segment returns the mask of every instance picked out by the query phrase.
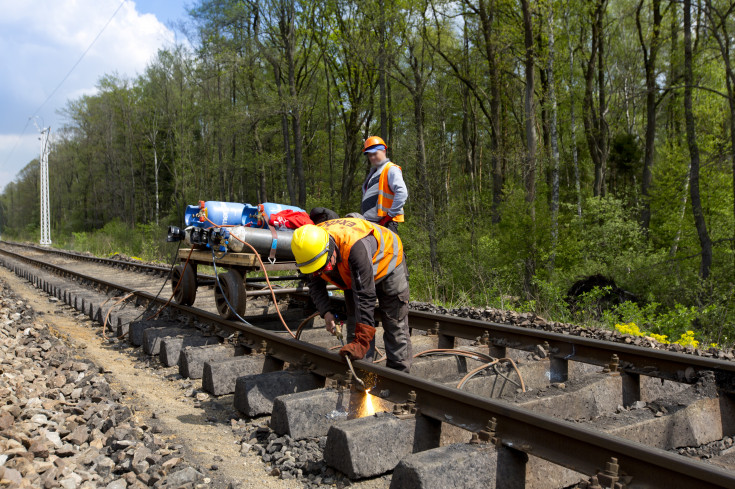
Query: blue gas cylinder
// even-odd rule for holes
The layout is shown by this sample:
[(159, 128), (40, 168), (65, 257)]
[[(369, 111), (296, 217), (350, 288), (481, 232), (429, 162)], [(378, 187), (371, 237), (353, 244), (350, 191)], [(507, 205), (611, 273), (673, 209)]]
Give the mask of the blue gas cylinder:
[(220, 226), (233, 225), (245, 225), (245, 204), (228, 202), (214, 201), (200, 201), (199, 205), (188, 205), (185, 214), (185, 224), (188, 226), (194, 226), (208, 228), (214, 225)]
[(257, 205), (245, 204), (245, 208), (243, 214), (243, 225), (250, 227), (268, 228), (268, 226), (263, 218), (263, 214), (269, 218), (285, 210), (291, 210), (297, 212), (305, 212), (304, 209), (294, 206), (267, 202)]
[(268, 217), (272, 216), (285, 210), (291, 210), (297, 212), (305, 212), (304, 209), (294, 206), (287, 205), (267, 202), (262, 204), (263, 210)]
[(243, 212), (243, 225), (249, 227), (261, 227), (259, 220), (260, 210), (257, 205), (245, 204)]

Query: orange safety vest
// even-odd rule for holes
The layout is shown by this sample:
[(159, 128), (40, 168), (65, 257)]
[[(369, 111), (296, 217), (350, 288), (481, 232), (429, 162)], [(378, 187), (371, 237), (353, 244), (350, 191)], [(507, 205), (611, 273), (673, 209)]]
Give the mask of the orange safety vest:
[[(347, 289), (351, 289), (352, 281), (348, 261), (351, 249), (357, 241), (371, 234), (375, 237), (378, 243), (378, 248), (372, 258), (374, 278), (376, 284), (394, 271), (403, 261), (403, 247), (400, 238), (388, 229), (365, 220), (353, 218), (341, 218), (323, 222), (317, 225), (325, 229), (334, 240), (340, 254), (340, 261), (336, 267)], [(321, 278), (341, 288), (323, 272)]]
[[(377, 217), (385, 217), (392, 206), (395, 194), (390, 188), (388, 182), (388, 173), (390, 168), (395, 166), (402, 171), (401, 167), (391, 162), (388, 162), (381, 172), (379, 179), (379, 190), (377, 204)], [(392, 218), (393, 221), (398, 222), (404, 222), (404, 214), (398, 214)]]

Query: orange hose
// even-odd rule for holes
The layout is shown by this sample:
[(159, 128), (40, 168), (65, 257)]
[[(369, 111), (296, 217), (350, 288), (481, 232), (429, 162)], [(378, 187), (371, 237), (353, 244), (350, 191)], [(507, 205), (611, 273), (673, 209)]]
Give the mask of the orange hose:
[(413, 356), (413, 359), (427, 354), (436, 353), (444, 353), (458, 356), (462, 356), (470, 358), (477, 360), (481, 359), (489, 362), (495, 359), (490, 356), (483, 353), (475, 352), (467, 350), (451, 349), (430, 349), (418, 353)]
[(319, 312), (316, 312), (311, 315), (302, 321), (298, 326), (295, 338), (300, 340), (300, 336), (303, 328), (306, 324), (307, 322), (316, 317), (319, 316)]
[(522, 391), (526, 393), (526, 387), (520, 372), (517, 366), (514, 361), (510, 358), (504, 358), (501, 360), (507, 361), (509, 362), (516, 372), (519, 378), (521, 385)]
[[(276, 311), (282, 323), (292, 338), (296, 338), (296, 335), (291, 330), (283, 318), (277, 304), (277, 300), (271, 284), (266, 270), (259, 253), (251, 244), (233, 235), (230, 235), (251, 249), (257, 258), (260, 265), (261, 269), (264, 274), (269, 290), (270, 290)], [(218, 226), (206, 217), (205, 216), (206, 221), (210, 223), (214, 227), (235, 227), (232, 225), (228, 225)]]
[(374, 358), (373, 363), (379, 363), (387, 359), (387, 357), (386, 353), (382, 351), (378, 348), (377, 347), (375, 348), (376, 352), (380, 354), (380, 359), (379, 357), (376, 361)]
[(456, 388), (461, 389), (468, 380), (480, 371), (492, 366), (502, 361), (510, 363), (513, 368), (518, 376), (521, 386), (522, 391), (526, 392), (525, 384), (522, 376), (517, 366), (514, 361), (510, 358), (504, 357), (506, 358), (500, 358), (486, 364), (480, 366), (467, 373), (459, 383)]
[(456, 388), (460, 389), (463, 387), (464, 383), (476, 373), (482, 370), (499, 363), (499, 358), (490, 362), (482, 365), (472, 370), (465, 375), (458, 384)]

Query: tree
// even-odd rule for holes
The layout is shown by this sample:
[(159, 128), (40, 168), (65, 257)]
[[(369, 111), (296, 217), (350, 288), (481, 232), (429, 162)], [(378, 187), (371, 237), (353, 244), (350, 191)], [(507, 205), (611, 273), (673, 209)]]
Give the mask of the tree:
[(349, 212), (351, 199), (354, 194), (355, 175), (360, 161), (362, 142), (368, 135), (367, 128), (372, 117), (373, 96), (378, 76), (371, 64), (376, 57), (373, 43), (367, 42), (374, 34), (370, 23), (359, 4), (346, 0), (336, 0), (325, 5), (321, 15), (325, 24), (321, 27), (322, 31), (333, 31), (333, 36), (328, 43), (326, 38), (320, 41), (325, 52), (329, 71), (341, 118), (344, 138), (343, 151), (342, 180), (340, 194), (340, 210), (344, 213)]
[[(439, 10), (432, 2), (431, 6), (436, 26), (439, 33), (433, 48), (451, 68), (456, 77), (473, 95), (490, 126), (490, 156), (492, 172), (492, 191), (491, 220), (494, 225), (500, 221), (499, 207), (502, 201), (503, 171), (504, 162), (502, 152), (502, 140), (503, 136), (502, 119), (501, 88), (502, 84), (501, 73), (501, 53), (498, 45), (496, 16), (499, 9), (496, 0), (464, 0), (463, 29), (465, 29), (473, 16), (477, 18), (479, 35), (482, 49), (479, 50), (487, 65), (489, 92), (484, 88), (485, 84), (476, 78), (470, 71), (472, 63), (468, 48), (464, 52), (449, 48), (443, 48), (441, 32), (446, 31), (439, 18), (447, 15)], [(478, 177), (475, 164), (477, 156), (474, 152), (469, 155), (468, 162), (473, 182), (473, 193), (475, 188), (474, 179)], [(447, 25), (452, 26), (450, 21)]]
[[(609, 128), (606, 117), (608, 108), (606, 94), (604, 55), (604, 33), (603, 29), (607, 0), (595, 0), (590, 11), (591, 36), (589, 57), (585, 69), (585, 93), (583, 101), (584, 127), (590, 155), (594, 165), (594, 176), (593, 195), (602, 197), (605, 193), (604, 182), (608, 151)], [(595, 80), (597, 81), (597, 105), (594, 100)]]
[[(732, 38), (735, 22), (733, 18), (735, 14), (735, 2), (726, 2), (721, 6), (715, 4), (715, 0), (706, 0), (705, 9), (708, 19), (708, 27), (719, 48), (724, 67), (724, 74), (729, 111), (730, 152), (731, 158), (733, 196), (735, 196), (735, 69), (732, 58), (733, 53)], [(734, 227), (732, 246), (735, 251), (735, 229)], [(733, 203), (733, 217), (735, 217), (735, 197)]]
[(684, 95), (684, 102), (687, 140), (691, 161), (689, 177), (692, 210), (694, 217), (695, 225), (700, 242), (701, 252), (700, 276), (704, 281), (709, 277), (712, 260), (712, 246), (703, 213), (699, 186), (700, 174), (700, 158), (692, 106), (692, 91), (693, 81), (691, 23), (691, 0), (684, 0), (684, 78), (685, 82)]
[(652, 182), (652, 169), (654, 162), (656, 130), (657, 86), (656, 79), (656, 62), (660, 45), (660, 34), (662, 19), (660, 0), (651, 0), (651, 8), (652, 18), (650, 47), (647, 46), (641, 21), (641, 13), (645, 0), (640, 0), (636, 9), (636, 25), (644, 62), (646, 89), (646, 125), (644, 161), (641, 192), (644, 198), (641, 219), (642, 227), (647, 231), (650, 224), (650, 213), (649, 192)]
[(414, 120), (414, 126), (416, 134), (416, 169), (425, 218), (426, 227), (429, 235), (430, 251), (430, 263), (435, 274), (438, 269), (434, 200), (431, 183), (427, 173), (424, 113), (424, 96), (427, 84), (432, 74), (432, 53), (429, 45), (425, 40), (428, 36), (425, 16), (421, 14), (428, 8), (424, 3), (417, 12), (409, 11), (407, 15), (402, 38), (406, 41), (405, 47), (406, 59), (396, 58), (394, 66), (395, 79), (410, 93), (413, 104)]
[[(95, 92), (70, 101), (50, 156), (52, 212), (55, 237), (96, 230), (117, 219), (133, 237), (139, 224), (179, 224), (185, 207), (200, 200), (268, 201), (330, 207), (343, 213), (357, 210), (365, 165), (361, 153), (363, 138), (377, 133), (387, 137), (391, 157), (402, 166), (412, 197), (406, 205), (406, 222), (399, 230), (412, 268), (412, 291), (418, 299), (502, 305), (509, 295), (529, 300), (523, 305), (545, 315), (568, 314), (558, 298), (575, 279), (599, 272), (668, 309), (678, 303), (698, 307), (717, 297), (730, 298), (735, 253), (719, 243), (735, 242), (735, 106), (732, 45), (735, 18), (733, 0), (707, 0), (689, 7), (687, 47), (682, 49), (682, 14), (677, 4), (658, 0), (565, 0), (552, 3), (518, 0), (329, 0), (319, 3), (296, 0), (197, 0), (190, 12), (187, 44), (161, 50), (142, 74), (133, 80), (113, 73), (100, 78)], [(4, 236), (32, 236), (38, 228), (37, 174), (33, 163), (0, 194), (0, 223)], [(735, 324), (735, 308), (719, 307), (717, 321)], [(688, 259), (701, 250), (702, 261)], [(697, 294), (705, 282), (708, 294)]]
[(548, 94), (551, 112), (549, 125), (552, 162), (552, 169), (551, 173), (552, 177), (551, 202), (551, 249), (550, 268), (553, 270), (555, 263), (556, 248), (558, 241), (559, 186), (559, 176), (560, 160), (558, 144), (558, 134), (557, 121), (558, 113), (554, 72), (555, 42), (554, 8), (553, 3), (549, 3), (547, 20), (548, 32), (548, 57), (546, 70), (547, 76)]
[(530, 0), (521, 0), (521, 4), (523, 16), (525, 89), (524, 94), (524, 111), (526, 151), (525, 162), (523, 169), (526, 201), (531, 218), (532, 229), (530, 231), (531, 244), (527, 254), (524, 277), (526, 294), (531, 295), (532, 279), (535, 273), (535, 255), (536, 251), (535, 236), (535, 222), (536, 218), (535, 211), (536, 185), (536, 151), (537, 141), (534, 96), (535, 86), (534, 72), (535, 68), (535, 56), (533, 34), (533, 27)]

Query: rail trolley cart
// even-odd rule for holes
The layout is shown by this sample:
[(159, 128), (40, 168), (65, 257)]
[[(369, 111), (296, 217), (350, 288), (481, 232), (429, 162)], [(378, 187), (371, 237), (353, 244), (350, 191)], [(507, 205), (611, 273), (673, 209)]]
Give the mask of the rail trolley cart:
[[(243, 316), (245, 312), (247, 298), (246, 289), (247, 273), (261, 270), (258, 258), (255, 253), (229, 252), (215, 263), (228, 271), (219, 274), (220, 290), (215, 281), (214, 292), (216, 309), (221, 317), (232, 320), (235, 316), (227, 304), (228, 300), (238, 315)], [(197, 249), (192, 250), (188, 249), (179, 249), (178, 256), (180, 263), (173, 268), (171, 283), (175, 301), (179, 304), (190, 306), (194, 303), (198, 286), (197, 271), (197, 265), (212, 265), (212, 251)], [(292, 271), (299, 273), (295, 261), (281, 261), (270, 264), (268, 260), (263, 259), (266, 272), (281, 271)], [(257, 292), (253, 295), (262, 295)]]

